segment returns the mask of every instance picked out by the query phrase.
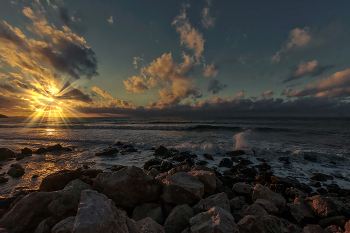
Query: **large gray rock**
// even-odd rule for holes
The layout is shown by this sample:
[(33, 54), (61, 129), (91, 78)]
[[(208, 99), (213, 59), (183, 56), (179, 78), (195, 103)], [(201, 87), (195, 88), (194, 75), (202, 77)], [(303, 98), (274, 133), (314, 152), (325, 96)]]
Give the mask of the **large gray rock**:
[(59, 222), (52, 228), (52, 232), (50, 233), (71, 233), (73, 229), (75, 220), (75, 217), (71, 216)]
[(207, 171), (201, 170), (194, 170), (187, 173), (189, 173), (190, 174), (198, 178), (198, 179), (204, 186), (204, 192), (208, 193), (209, 194), (214, 194), (216, 189), (216, 176), (214, 172)]
[(162, 195), (165, 202), (174, 204), (178, 205), (185, 204), (189, 204), (189, 205), (193, 204), (201, 199), (204, 193), (204, 186), (198, 179), (198, 178), (187, 173), (179, 172), (174, 175), (168, 175), (163, 181), (163, 193)]
[(58, 220), (51, 216), (51, 217), (48, 218), (44, 220), (39, 224), (34, 233), (51, 233), (51, 229), (52, 229), (54, 225), (58, 223)]
[(175, 207), (167, 218), (165, 222), (164, 227), (166, 233), (180, 233), (188, 227), (189, 227), (189, 219), (196, 215), (195, 214), (192, 208), (191, 208), (186, 204), (182, 204), (184, 205), (179, 205)]
[(258, 222), (255, 217), (256, 216), (250, 215), (248, 215), (243, 218), (237, 223), (237, 228), (238, 228), (240, 233), (263, 233), (263, 229), (260, 227)]
[(81, 192), (84, 190), (88, 189), (92, 189), (92, 187), (84, 182), (78, 179), (74, 180), (67, 184), (67, 185), (63, 190), (59, 191), (59, 193), (53, 200), (48, 207), (48, 208), (52, 214), (56, 217), (60, 219), (62, 219), (69, 216), (75, 216), (77, 211), (80, 200)]
[(248, 204), (248, 199), (247, 201), (246, 197), (242, 196), (239, 196), (234, 198), (229, 201), (231, 210), (233, 211), (242, 209), (243, 206)]
[(253, 188), (249, 185), (245, 183), (241, 182), (240, 182), (233, 184), (232, 190), (237, 194), (247, 196), (251, 196), (253, 192)]
[(218, 206), (222, 208), (228, 212), (231, 213), (229, 200), (226, 194), (224, 193), (219, 193), (200, 200), (193, 208), (196, 214), (207, 211), (213, 207), (216, 206)]
[(148, 217), (142, 220), (137, 222), (138, 232), (141, 233), (165, 233), (165, 232), (162, 226), (156, 222), (151, 219), (151, 218)]
[(289, 209), (290, 214), (297, 223), (301, 224), (313, 222), (315, 221), (315, 217), (312, 210), (310, 209), (308, 205), (307, 205), (302, 201), (297, 202), (299, 203), (289, 203), (286, 205), (290, 208)]
[(191, 233), (239, 233), (236, 224), (232, 215), (228, 212), (220, 207), (216, 207), (218, 206), (212, 208), (206, 212), (198, 214), (192, 218), (190, 220), (190, 226)]
[(142, 169), (138, 168), (134, 166), (131, 166), (115, 172), (106, 172), (98, 174), (94, 182), (93, 187), (96, 190), (110, 198), (114, 201), (116, 205), (123, 207), (135, 207), (140, 204), (154, 202), (157, 200), (161, 193), (161, 182), (153, 177), (145, 174)]
[(112, 200), (109, 199), (104, 195), (92, 190), (84, 190), (81, 194), (81, 200), (78, 209), (74, 224), (72, 233), (94, 233), (99, 232), (108, 233), (112, 233), (116, 232), (121, 233), (129, 233), (129, 230), (127, 222), (127, 216), (125, 212), (118, 210)]
[(162, 210), (160, 206), (154, 203), (146, 203), (141, 205), (140, 205), (135, 208), (132, 215), (132, 219), (133, 219), (137, 222), (146, 218), (149, 217), (153, 220), (160, 224), (164, 224), (164, 220)]
[(267, 211), (260, 205), (256, 204), (252, 204), (252, 205), (245, 207), (244, 207), (240, 210), (234, 213), (235, 217), (240, 218), (242, 218), (247, 215), (259, 216), (268, 215)]
[(275, 215), (278, 214), (278, 208), (271, 202), (265, 199), (258, 199), (253, 203), (256, 204), (261, 205), (267, 212), (267, 213)]
[(11, 233), (29, 232), (33, 231), (37, 228), (38, 224), (48, 217), (50, 213), (47, 207), (49, 204), (57, 194), (57, 192), (37, 192), (29, 194), (22, 199), (7, 213), (0, 219), (0, 227), (6, 228)]
[(316, 195), (306, 199), (306, 201), (310, 207), (318, 217), (323, 218), (325, 218), (340, 215), (337, 205), (336, 205), (331, 197), (324, 197), (320, 195)]
[(260, 184), (256, 184), (256, 187), (255, 185), (253, 193), (252, 197), (253, 201), (256, 201), (258, 199), (265, 199), (273, 203), (278, 208), (280, 213), (282, 213), (286, 206), (286, 201), (283, 196), (274, 192), (267, 187), (263, 186)]

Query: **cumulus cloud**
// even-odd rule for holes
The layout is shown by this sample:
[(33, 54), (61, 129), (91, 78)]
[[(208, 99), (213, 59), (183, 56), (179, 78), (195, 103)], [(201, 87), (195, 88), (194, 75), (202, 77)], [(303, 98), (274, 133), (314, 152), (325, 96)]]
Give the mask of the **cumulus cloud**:
[(9, 76), (3, 73), (0, 73), (0, 79), (3, 78), (8, 78)]
[(106, 91), (102, 91), (100, 88), (96, 87), (91, 87), (91, 90), (97, 94), (98, 94), (104, 98), (107, 99), (115, 99)]
[(317, 60), (313, 60), (315, 61), (308, 62), (308, 63), (301, 61), (299, 65), (296, 66), (291, 68), (292, 73), (290, 77), (283, 81), (283, 83), (298, 79), (307, 75), (313, 76), (317, 76), (320, 75), (329, 69), (333, 68), (334, 66), (335, 65), (331, 65), (319, 66)]
[(182, 13), (175, 18), (171, 24), (176, 26), (176, 31), (180, 34), (180, 38), (181, 44), (183, 44), (189, 49), (193, 50), (198, 64), (200, 63), (200, 59), (203, 58), (202, 53), (204, 50), (204, 42), (203, 35), (194, 28), (192, 26), (189, 22), (189, 21), (186, 15), (186, 6), (182, 11)]
[(111, 17), (107, 20), (109, 22), (107, 23), (113, 24), (113, 16), (109, 16)]
[(217, 75), (218, 70), (219, 66), (214, 64), (213, 62), (210, 66), (208, 65), (209, 66), (204, 66), (203, 76), (204, 75), (206, 77), (210, 76), (211, 74), (214, 77), (218, 76)]
[(273, 91), (272, 90), (268, 90), (270, 91), (267, 91), (261, 94), (261, 96), (266, 97), (264, 96), (269, 96), (273, 95)]
[(148, 90), (149, 88), (146, 84), (144, 79), (140, 77), (136, 76), (131, 76), (133, 77), (126, 79), (128, 80), (123, 80), (124, 85), (127, 92), (130, 93), (145, 93), (145, 90)]
[(281, 94), (282, 95), (286, 95), (290, 93), (291, 91), (291, 87), (287, 87)]
[(287, 96), (304, 96), (327, 97), (339, 97), (350, 96), (350, 69), (348, 69), (343, 71), (337, 72), (331, 76), (326, 78), (316, 80), (316, 81), (309, 84), (303, 89), (292, 92)]
[(208, 91), (212, 93), (212, 94), (216, 94), (220, 92), (220, 91), (225, 89), (228, 86), (225, 84), (220, 84), (219, 80), (215, 79), (213, 79), (209, 81)]
[(205, 7), (202, 12), (202, 19), (201, 21), (204, 27), (208, 29), (215, 26), (215, 22), (216, 18), (210, 15), (210, 9), (209, 7)]
[(300, 48), (302, 48), (309, 44), (309, 43), (312, 39), (308, 29), (310, 28), (306, 27), (302, 29), (296, 28), (290, 31), (289, 34), (288, 38), (280, 50), (272, 57), (272, 61), (275, 62), (280, 62), (280, 61), (287, 52), (293, 49)]

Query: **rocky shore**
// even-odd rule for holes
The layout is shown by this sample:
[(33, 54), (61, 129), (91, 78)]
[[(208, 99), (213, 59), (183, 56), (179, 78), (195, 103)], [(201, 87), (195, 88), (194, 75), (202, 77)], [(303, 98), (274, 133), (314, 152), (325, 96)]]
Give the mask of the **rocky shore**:
[[(309, 184), (301, 183), (296, 178), (276, 176), (267, 161), (260, 159), (261, 164), (253, 166), (249, 158), (241, 158), (246, 152), (242, 150), (228, 151), (218, 167), (227, 167), (222, 173), (216, 168), (210, 168), (206, 166), (213, 157), (208, 154), (203, 155), (204, 160), (199, 160), (195, 154), (173, 150), (161, 146), (154, 150), (153, 157), (143, 165), (143, 169), (138, 167), (117, 165), (112, 166), (109, 172), (91, 169), (87, 166), (73, 170), (65, 170), (53, 173), (42, 180), (39, 190), (30, 190), (22, 191), (10, 197), (0, 197), (0, 233), (15, 233), (26, 232), (45, 233), (96, 232), (185, 233), (227, 232), (240, 233), (345, 233), (350, 233), (350, 190), (341, 188), (336, 184), (323, 184), (335, 177), (329, 174), (313, 173)], [(0, 147), (0, 160), (19, 160), (24, 156), (29, 156), (33, 153), (44, 153), (71, 149), (57, 145), (33, 151), (25, 147), (20, 154), (16, 154), (8, 149)], [(95, 156), (112, 156), (116, 153), (131, 153), (137, 151), (130, 145), (117, 144), (121, 149), (109, 148), (101, 151)], [(15, 162), (6, 173), (11, 177), (19, 177), (25, 173), (25, 169)], [(0, 182), (7, 182), (4, 172), (0, 177)], [(288, 163), (288, 159), (280, 158), (283, 162)]]

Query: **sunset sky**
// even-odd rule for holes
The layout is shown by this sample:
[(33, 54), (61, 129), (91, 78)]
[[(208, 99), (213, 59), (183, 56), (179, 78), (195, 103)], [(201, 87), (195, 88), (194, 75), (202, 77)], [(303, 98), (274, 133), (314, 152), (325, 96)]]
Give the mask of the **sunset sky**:
[(0, 17), (0, 114), (11, 116), (26, 116), (58, 111), (67, 116), (77, 115), (86, 116), (171, 116), (226, 114), (236, 116), (350, 116), (350, 24), (350, 1), (223, 1), (213, 0), (179, 1), (162, 1), (62, 0), (1, 0)]

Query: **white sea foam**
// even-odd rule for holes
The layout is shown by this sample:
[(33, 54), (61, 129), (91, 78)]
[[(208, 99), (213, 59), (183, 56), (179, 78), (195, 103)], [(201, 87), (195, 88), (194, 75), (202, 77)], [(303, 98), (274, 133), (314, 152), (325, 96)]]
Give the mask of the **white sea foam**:
[(242, 149), (250, 149), (251, 147), (250, 143), (248, 141), (247, 137), (251, 132), (251, 130), (249, 130), (241, 132), (237, 134), (232, 138), (236, 141), (235, 144), (235, 150)]

